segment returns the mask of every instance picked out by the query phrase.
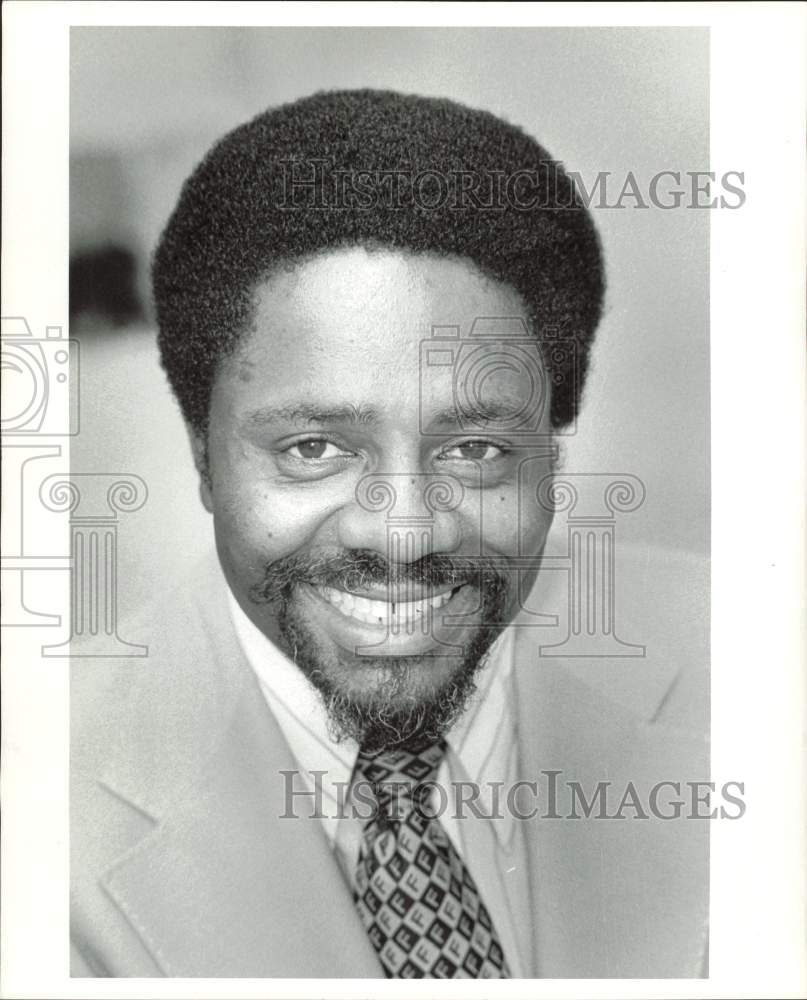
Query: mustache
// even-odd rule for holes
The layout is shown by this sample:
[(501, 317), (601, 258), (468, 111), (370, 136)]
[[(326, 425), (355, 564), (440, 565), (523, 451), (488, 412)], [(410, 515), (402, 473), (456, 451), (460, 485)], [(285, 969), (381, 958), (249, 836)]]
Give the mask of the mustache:
[(429, 554), (411, 563), (392, 563), (373, 550), (345, 550), (339, 552), (300, 554), (284, 557), (266, 566), (262, 581), (251, 588), (250, 595), (254, 603), (268, 603), (287, 600), (295, 587), (303, 584), (345, 590), (358, 591), (375, 586), (401, 591), (412, 585), (428, 590), (472, 583), (487, 592), (503, 590), (507, 585), (507, 578), (487, 558)]

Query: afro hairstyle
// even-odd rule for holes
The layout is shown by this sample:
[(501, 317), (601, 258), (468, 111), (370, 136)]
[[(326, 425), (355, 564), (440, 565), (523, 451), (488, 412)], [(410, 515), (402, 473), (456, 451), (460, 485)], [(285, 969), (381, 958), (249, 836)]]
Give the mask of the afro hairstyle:
[(604, 277), (599, 241), (590, 215), (561, 166), (525, 132), (491, 114), (450, 101), (386, 91), (363, 89), (324, 92), (266, 111), (222, 137), (188, 179), (154, 253), (152, 275), (162, 363), (186, 420), (198, 434), (205, 433), (211, 392), (220, 360), (233, 352), (242, 334), (250, 327), (254, 288), (275, 269), (329, 250), (351, 246), (383, 247), (468, 259), (483, 273), (514, 288), (527, 306), (530, 330), (538, 339), (551, 386), (551, 423), (556, 429), (568, 425), (577, 415), (592, 341), (602, 308)]

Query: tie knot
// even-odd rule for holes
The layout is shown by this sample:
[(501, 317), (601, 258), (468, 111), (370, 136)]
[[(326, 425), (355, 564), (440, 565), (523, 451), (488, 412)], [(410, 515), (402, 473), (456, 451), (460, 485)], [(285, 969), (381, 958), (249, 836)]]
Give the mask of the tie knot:
[(360, 751), (356, 765), (356, 772), (373, 784), (389, 781), (396, 781), (404, 783), (421, 783), (434, 778), (445, 756), (447, 748), (445, 741), (441, 739), (437, 742), (385, 751), (375, 755), (370, 755)]
[(445, 741), (441, 740), (435, 743), (386, 751), (376, 755), (369, 755), (360, 751), (354, 771), (354, 786), (359, 780), (369, 784), (384, 818), (388, 820), (400, 819), (410, 810), (424, 804), (424, 797), (419, 791), (427, 792), (424, 786), (434, 781), (447, 749)]

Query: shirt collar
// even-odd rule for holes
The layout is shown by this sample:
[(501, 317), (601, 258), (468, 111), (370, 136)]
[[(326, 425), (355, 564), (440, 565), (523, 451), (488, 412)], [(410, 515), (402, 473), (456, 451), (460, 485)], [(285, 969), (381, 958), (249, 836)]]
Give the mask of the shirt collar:
[[(358, 745), (351, 738), (337, 743), (330, 735), (326, 710), (318, 693), (296, 664), (262, 633), (241, 608), (232, 593), (228, 591), (230, 610), (238, 640), (300, 767), (310, 772), (317, 770), (328, 772), (323, 787), (327, 795), (334, 782), (349, 781), (358, 755)], [(455, 765), (459, 765), (464, 780), (477, 782), (484, 790), (491, 781), (512, 782), (516, 772), (517, 739), (513, 692), (513, 628), (507, 628), (496, 639), (477, 680), (476, 689), (466, 710), (447, 733), (446, 740)], [(493, 826), (501, 842), (508, 843), (511, 833), (510, 822), (496, 822)]]

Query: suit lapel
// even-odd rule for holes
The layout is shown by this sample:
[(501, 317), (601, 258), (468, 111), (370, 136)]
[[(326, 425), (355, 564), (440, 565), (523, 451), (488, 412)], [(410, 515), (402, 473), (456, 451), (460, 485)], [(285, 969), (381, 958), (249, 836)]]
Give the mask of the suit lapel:
[(704, 741), (681, 736), (669, 737), (659, 727), (641, 724), (570, 675), (566, 666), (538, 656), (530, 641), (531, 629), (518, 630), (517, 674), (521, 772), (524, 779), (538, 782), (540, 815), (526, 829), (531, 865), (535, 942), (535, 975), (542, 978), (663, 977), (693, 977), (701, 974), (708, 909), (708, 821), (636, 819), (628, 808), (625, 819), (548, 818), (548, 771), (558, 771), (556, 812), (563, 817), (570, 815), (568, 782), (578, 781), (590, 799), (598, 781), (609, 781), (609, 814), (616, 813), (623, 789), (632, 781), (646, 801), (649, 789), (656, 781), (708, 778)]
[[(101, 883), (166, 976), (381, 976), (381, 968), (361, 926), (349, 892), (318, 820), (284, 818), (284, 771), (296, 768), (293, 758), (238, 647), (219, 584), (215, 593), (200, 586), (198, 598), (167, 608), (145, 663), (110, 709), (109, 731), (120, 730), (120, 746), (111, 755), (101, 783), (140, 813), (125, 851), (105, 871)], [(532, 975), (555, 978), (696, 976), (704, 948), (707, 907), (708, 825), (702, 821), (543, 819), (531, 820), (526, 832), (531, 865), (536, 960)], [(579, 781), (589, 796), (600, 779), (620, 789), (627, 781), (690, 780), (708, 776), (702, 743), (667, 737), (659, 726), (640, 724), (534, 648), (534, 629), (516, 629), (516, 652), (521, 775), (546, 790), (545, 771), (561, 771), (560, 782)], [(646, 703), (657, 706), (664, 692), (655, 691)], [(142, 813), (154, 822), (145, 834)]]
[(157, 647), (151, 650), (151, 678), (128, 706), (129, 717), (149, 727), (149, 741), (126, 738), (102, 781), (114, 794), (152, 816), (156, 825), (109, 868), (101, 881), (106, 891), (128, 919), (165, 975), (234, 977), (381, 976), (380, 966), (358, 918), (349, 890), (323, 832), (321, 821), (304, 813), (284, 819), (286, 780), (281, 771), (294, 771), (296, 764), (251, 672), (243, 660), (227, 617), (220, 614), (203, 627), (199, 621), (182, 648), (169, 641), (169, 662)]

